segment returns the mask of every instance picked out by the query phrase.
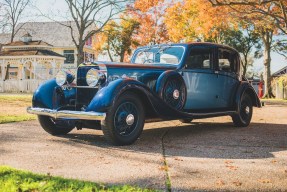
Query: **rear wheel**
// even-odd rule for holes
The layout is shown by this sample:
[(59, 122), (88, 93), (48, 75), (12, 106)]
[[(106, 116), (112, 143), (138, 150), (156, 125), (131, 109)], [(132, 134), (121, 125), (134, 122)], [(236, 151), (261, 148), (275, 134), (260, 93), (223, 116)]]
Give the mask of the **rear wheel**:
[(75, 122), (71, 120), (56, 120), (50, 117), (46, 116), (38, 115), (38, 119), (40, 124), (45, 131), (52, 135), (64, 135), (68, 133), (72, 130), (73, 130), (75, 126)]
[(241, 99), (239, 113), (235, 115), (232, 116), (232, 119), (235, 126), (240, 127), (245, 127), (249, 125), (252, 117), (253, 109), (252, 101), (249, 95), (245, 94), (244, 94)]
[(128, 145), (134, 143), (140, 135), (143, 129), (145, 117), (144, 108), (138, 96), (132, 93), (128, 92), (121, 95), (119, 99), (115, 103), (112, 108), (108, 112), (105, 121), (102, 121), (102, 128), (105, 138), (110, 142), (115, 145)]

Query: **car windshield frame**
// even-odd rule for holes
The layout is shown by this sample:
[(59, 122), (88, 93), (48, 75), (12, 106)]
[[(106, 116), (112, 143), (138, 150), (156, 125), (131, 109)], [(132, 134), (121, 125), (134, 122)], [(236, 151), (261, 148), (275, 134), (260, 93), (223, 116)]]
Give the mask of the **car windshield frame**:
[[(135, 51), (131, 60), (131, 63), (136, 64), (145, 65), (149, 65), (153, 64), (158, 65), (172, 65), (176, 66), (180, 64), (182, 61), (184, 57), (186, 50), (187, 49), (183, 46), (177, 45), (158, 45), (160, 46), (143, 47), (139, 48)], [(160, 56), (164, 54), (166, 50), (167, 50), (173, 48), (181, 48), (182, 50), (181, 57), (179, 58), (177, 63), (170, 63), (154, 62), (155, 58), (155, 55), (160, 54), (159, 59), (160, 57)], [(136, 61), (137, 58), (140, 53), (144, 54), (149, 53), (148, 52), (153, 53), (153, 62), (149, 62), (145, 63), (137, 62)], [(149, 60), (148, 56), (146, 56), (146, 60)]]

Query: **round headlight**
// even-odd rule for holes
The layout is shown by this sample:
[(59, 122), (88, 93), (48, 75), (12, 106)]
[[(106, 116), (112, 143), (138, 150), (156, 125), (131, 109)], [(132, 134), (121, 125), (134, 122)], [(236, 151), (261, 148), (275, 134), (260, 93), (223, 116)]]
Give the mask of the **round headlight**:
[(56, 76), (56, 81), (57, 85), (62, 86), (66, 83), (67, 79), (67, 75), (66, 72), (62, 71), (59, 71)]
[(99, 80), (99, 74), (98, 70), (94, 69), (91, 69), (87, 72), (86, 77), (86, 81), (89, 86), (93, 87), (97, 85)]

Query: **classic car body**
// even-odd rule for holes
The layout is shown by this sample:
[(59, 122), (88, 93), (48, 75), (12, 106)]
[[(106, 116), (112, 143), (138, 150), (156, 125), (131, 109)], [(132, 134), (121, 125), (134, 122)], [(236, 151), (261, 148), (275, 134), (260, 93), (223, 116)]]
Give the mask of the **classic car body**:
[(67, 133), (75, 127), (79, 129), (84, 128), (102, 129), (106, 138), (114, 144), (121, 145), (131, 144), (139, 137), (145, 121), (179, 119), (183, 122), (189, 122), (193, 119), (227, 115), (231, 116), (236, 126), (248, 126), (252, 116), (252, 106), (261, 107), (260, 100), (251, 85), (240, 74), (240, 60), (239, 53), (231, 47), (210, 43), (187, 43), (185, 44), (157, 45), (138, 48), (134, 53), (130, 63), (95, 62), (88, 65), (79, 66), (77, 72), (76, 83), (73, 83), (74, 76), (63, 72), (55, 79), (49, 80), (38, 88), (33, 97), (33, 106), (27, 109), (28, 113), (37, 114), (41, 125), (48, 132), (54, 135)]

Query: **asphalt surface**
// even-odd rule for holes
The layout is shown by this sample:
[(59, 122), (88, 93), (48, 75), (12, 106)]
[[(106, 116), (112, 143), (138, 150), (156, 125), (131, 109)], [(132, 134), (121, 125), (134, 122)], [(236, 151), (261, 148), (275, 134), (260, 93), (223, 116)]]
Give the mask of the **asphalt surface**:
[(234, 128), (230, 117), (225, 117), (194, 120), (192, 124), (184, 124), (177, 121), (150, 123), (146, 124), (143, 132), (139, 140), (131, 146), (117, 147), (109, 145), (104, 139), (101, 131), (90, 130), (86, 129), (79, 131), (75, 130), (66, 136), (58, 137), (51, 136), (43, 131), (37, 121), (5, 124), (0, 125), (0, 165), (6, 165), (35, 172), (98, 182), (110, 185), (117, 184), (122, 185), (126, 184), (135, 185), (146, 188), (152, 188), (162, 190), (168, 190), (169, 188), (166, 182), (171, 181), (171, 191), (287, 191), (287, 105), (267, 105), (260, 109), (255, 109), (251, 125), (246, 128)]

